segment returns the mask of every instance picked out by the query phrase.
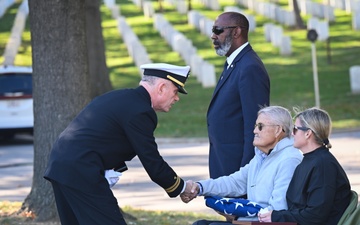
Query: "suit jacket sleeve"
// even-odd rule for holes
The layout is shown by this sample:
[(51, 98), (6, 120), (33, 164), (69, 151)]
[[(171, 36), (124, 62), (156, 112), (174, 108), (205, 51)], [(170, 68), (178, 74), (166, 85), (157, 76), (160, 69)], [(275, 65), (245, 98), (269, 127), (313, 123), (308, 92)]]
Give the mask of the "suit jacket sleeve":
[(174, 197), (178, 196), (181, 192), (185, 183), (164, 160), (158, 151), (157, 145), (153, 133), (157, 124), (157, 118), (155, 113), (152, 109), (151, 111), (141, 113), (133, 116), (128, 123), (126, 127), (126, 134), (129, 140), (141, 162), (152, 181), (156, 183), (164, 189), (170, 197)]
[(254, 125), (257, 118), (257, 113), (261, 107), (269, 105), (269, 96), (270, 90), (269, 79), (267, 74), (260, 61), (261, 64), (252, 63), (244, 68), (239, 85), (238, 84), (239, 89), (238, 89), (243, 107), (242, 108), (243, 112), (244, 128), (244, 151), (242, 159), (241, 166), (245, 165), (250, 161), (254, 154), (253, 155), (254, 148), (253, 143), (254, 133), (253, 135)]

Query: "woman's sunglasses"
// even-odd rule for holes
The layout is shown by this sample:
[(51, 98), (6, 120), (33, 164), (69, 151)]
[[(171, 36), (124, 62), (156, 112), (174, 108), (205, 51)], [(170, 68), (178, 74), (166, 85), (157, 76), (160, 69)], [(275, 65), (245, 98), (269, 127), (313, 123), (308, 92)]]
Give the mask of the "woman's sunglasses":
[(295, 125), (294, 124), (293, 131), (294, 136), (295, 135), (298, 129), (299, 130), (306, 131), (310, 129), (311, 128), (303, 127), (299, 127)]
[(213, 26), (212, 31), (215, 35), (219, 35), (224, 32), (225, 29), (235, 28), (239, 26), (225, 26), (223, 27)]

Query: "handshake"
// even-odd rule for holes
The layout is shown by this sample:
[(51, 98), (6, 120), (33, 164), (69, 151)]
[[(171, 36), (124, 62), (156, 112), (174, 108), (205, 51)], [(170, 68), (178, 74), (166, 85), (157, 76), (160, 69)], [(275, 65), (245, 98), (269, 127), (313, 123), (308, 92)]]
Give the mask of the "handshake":
[(184, 192), (180, 194), (181, 199), (184, 203), (188, 203), (189, 202), (195, 198), (196, 198), (200, 190), (199, 184), (190, 180), (186, 181), (186, 186)]

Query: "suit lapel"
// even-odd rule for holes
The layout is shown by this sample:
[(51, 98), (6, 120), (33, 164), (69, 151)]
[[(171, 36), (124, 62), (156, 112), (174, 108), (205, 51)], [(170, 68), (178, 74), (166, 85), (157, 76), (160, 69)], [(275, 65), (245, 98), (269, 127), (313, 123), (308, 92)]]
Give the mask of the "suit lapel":
[(227, 70), (225, 66), (227, 64), (226, 60), (225, 63), (223, 71), (215, 88), (210, 104), (211, 106), (211, 103), (216, 96), (221, 87), (225, 84), (226, 80), (229, 78), (237, 63), (245, 54), (247, 52), (251, 50), (252, 48), (250, 45), (249, 43), (236, 57), (231, 64)]
[(233, 69), (234, 68), (230, 66), (227, 70), (227, 62), (226, 62), (222, 73), (219, 78), (218, 82), (214, 91), (213, 96), (214, 97), (220, 88), (225, 82), (227, 78), (228, 78), (231, 73)]

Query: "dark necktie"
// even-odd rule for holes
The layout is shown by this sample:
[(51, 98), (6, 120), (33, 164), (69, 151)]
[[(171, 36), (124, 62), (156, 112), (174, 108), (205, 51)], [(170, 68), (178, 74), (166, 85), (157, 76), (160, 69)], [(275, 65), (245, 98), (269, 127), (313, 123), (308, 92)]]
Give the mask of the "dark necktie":
[(223, 77), (227, 70), (228, 65), (227, 61), (225, 61), (222, 74), (220, 75), (218, 83), (223, 79)]
[(224, 64), (224, 70), (223, 68), (224, 71), (227, 70), (228, 66), (228, 64), (226, 60)]

